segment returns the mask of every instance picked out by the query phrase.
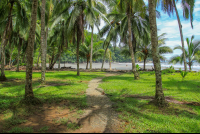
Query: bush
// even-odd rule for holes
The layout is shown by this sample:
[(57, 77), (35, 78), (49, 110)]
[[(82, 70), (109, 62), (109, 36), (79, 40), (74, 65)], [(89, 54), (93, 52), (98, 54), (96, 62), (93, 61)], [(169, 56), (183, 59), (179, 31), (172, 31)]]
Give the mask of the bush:
[(170, 68), (164, 69), (162, 71), (163, 74), (170, 73), (174, 73), (175, 71), (174, 67), (172, 66), (168, 67)]

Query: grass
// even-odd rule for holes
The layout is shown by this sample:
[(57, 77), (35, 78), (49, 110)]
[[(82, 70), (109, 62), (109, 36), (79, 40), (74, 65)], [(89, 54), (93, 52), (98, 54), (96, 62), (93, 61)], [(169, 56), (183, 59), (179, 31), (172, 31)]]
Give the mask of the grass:
[[(125, 132), (156, 133), (170, 133), (191, 132), (195, 133), (200, 132), (200, 106), (195, 106), (183, 105), (170, 103), (168, 107), (163, 108), (159, 108), (148, 102), (148, 100), (143, 100), (125, 97), (121, 95), (130, 95), (151, 96), (155, 96), (155, 77), (154, 72), (140, 72), (140, 80), (134, 80), (133, 74), (124, 74), (119, 76), (115, 76), (104, 78), (103, 81), (104, 83), (100, 84), (99, 87), (104, 89), (106, 93), (112, 95), (110, 98), (112, 101), (117, 102), (113, 107), (119, 114), (120, 119), (124, 122)], [(192, 73), (192, 72), (187, 75), (183, 81), (180, 73), (167, 73), (162, 75), (162, 79), (164, 92), (165, 96), (169, 96), (181, 101), (196, 102), (200, 102), (200, 75), (197, 73)]]
[[(86, 83), (88, 82), (92, 79), (97, 77), (104, 76), (104, 73), (98, 72), (94, 73), (90, 72), (81, 72), (81, 76), (76, 76), (76, 72), (72, 71), (56, 71), (54, 72), (47, 72), (46, 74), (46, 78), (47, 86), (42, 86), (40, 83), (41, 73), (39, 72), (34, 72), (33, 75), (33, 87), (34, 95), (43, 102), (46, 103), (58, 103), (62, 101), (63, 100), (67, 100), (71, 102), (70, 104), (77, 107), (83, 107), (87, 106), (86, 101), (85, 95), (84, 93), (87, 88), (88, 84)], [(25, 91), (25, 72), (21, 72), (5, 71), (6, 76), (9, 81), (3, 82), (0, 83), (0, 113), (13, 106), (18, 102), (23, 99)], [(15, 79), (14, 81), (11, 79)]]
[[(50, 104), (56, 104), (62, 102), (62, 101), (67, 102), (68, 106), (67, 105), (60, 107), (59, 111), (65, 108), (65, 107), (69, 107), (70, 110), (80, 110), (87, 107), (86, 101), (86, 97), (85, 92), (88, 87), (88, 82), (97, 77), (101, 77), (105, 74), (101, 72), (96, 72), (95, 74), (91, 72), (81, 72), (81, 76), (77, 76), (75, 71), (53, 71), (46, 73), (46, 85), (40, 85), (41, 73), (39, 72), (33, 72), (33, 82), (32, 84), (33, 88), (34, 96), (44, 103)], [(0, 83), (0, 129), (3, 129), (4, 131), (13, 127), (9, 132), (28, 132), (32, 129), (14, 127), (15, 126), (27, 121), (23, 118), (29, 116), (39, 109), (32, 107), (28, 107), (24, 106), (19, 103), (24, 97), (25, 89), (25, 72), (4, 71), (8, 80), (9, 81), (1, 82)], [(58, 122), (62, 124), (67, 124), (67, 120), (63, 119)], [(47, 127), (41, 128), (41, 132), (46, 131)], [(68, 126), (70, 127), (74, 128), (73, 124)]]
[(23, 128), (15, 127), (13, 128), (9, 131), (7, 132), (12, 133), (33, 133), (33, 131), (32, 127), (25, 127)]
[(44, 132), (49, 130), (49, 126), (45, 126), (41, 128), (40, 127), (39, 132)]

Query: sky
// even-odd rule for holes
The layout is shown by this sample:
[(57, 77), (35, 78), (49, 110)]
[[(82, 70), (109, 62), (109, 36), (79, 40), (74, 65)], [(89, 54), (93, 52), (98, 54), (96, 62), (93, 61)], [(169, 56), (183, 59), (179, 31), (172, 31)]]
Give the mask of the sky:
[[(170, 47), (173, 49), (175, 46), (180, 45), (181, 45), (181, 41), (178, 23), (175, 11), (174, 14), (170, 16), (162, 11), (160, 5), (157, 9), (160, 13), (161, 14), (161, 18), (157, 19), (158, 36), (159, 35), (163, 34), (161, 33), (165, 33), (168, 34), (164, 37), (168, 39), (167, 40), (165, 45)], [(185, 48), (187, 49), (186, 37), (187, 38), (191, 39), (192, 34), (193, 35), (195, 36), (194, 41), (196, 40), (200, 40), (200, 0), (196, 0), (193, 15), (193, 30), (191, 27), (190, 19), (186, 20), (183, 17), (183, 13), (180, 1), (177, 3), (177, 7), (180, 19), (182, 26), (183, 33), (184, 43)], [(164, 55), (168, 61), (172, 56), (179, 55), (183, 52), (180, 50), (175, 50), (174, 49), (173, 54), (166, 54)], [(105, 24), (105, 22), (101, 21), (100, 30)], [(96, 28), (94, 28), (94, 33), (96, 33), (98, 32)], [(144, 0), (147, 6), (148, 4), (148, 0)]]

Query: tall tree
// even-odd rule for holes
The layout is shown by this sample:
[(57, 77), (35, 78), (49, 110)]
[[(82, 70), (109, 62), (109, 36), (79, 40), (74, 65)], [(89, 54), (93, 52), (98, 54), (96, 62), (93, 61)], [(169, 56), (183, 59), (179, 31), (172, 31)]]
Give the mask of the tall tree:
[[(161, 2), (162, 10), (163, 10), (169, 14), (167, 15), (173, 14), (173, 13), (175, 9), (176, 14), (179, 27), (180, 34), (182, 46), (183, 57), (184, 63), (184, 70), (187, 71), (186, 54), (185, 55), (184, 44), (184, 40), (183, 36), (182, 27), (180, 19), (177, 8), (176, 3), (179, 1), (177, 0), (162, 0)], [(181, 2), (182, 6), (181, 6), (183, 9), (183, 16), (185, 19), (189, 19), (190, 17), (191, 26), (193, 29), (193, 14), (195, 2), (195, 0), (181, 0)], [(158, 0), (158, 4), (160, 1), (161, 0)]]
[[(194, 37), (193, 35), (191, 38), (191, 40), (188, 39), (190, 38), (186, 38), (186, 40), (188, 47), (187, 49), (184, 49), (186, 56), (187, 61), (188, 61), (187, 63), (189, 67), (190, 72), (192, 70), (192, 66), (195, 61), (200, 62), (198, 59), (198, 56), (197, 55), (200, 50), (200, 41), (193, 41)], [(169, 63), (175, 63), (180, 62), (182, 64), (184, 58), (183, 57), (183, 53), (179, 56), (174, 56), (170, 59)], [(176, 50), (174, 49), (178, 49), (182, 50), (182, 47), (181, 46), (177, 46), (173, 49)]]
[(9, 7), (9, 11), (7, 23), (2, 37), (2, 41), (1, 43), (2, 47), (1, 52), (1, 72), (0, 81), (3, 81), (7, 79), (5, 75), (4, 68), (5, 52), (5, 48), (8, 42), (8, 41), (10, 38), (12, 30), (11, 31), (12, 27), (12, 16), (13, 6), (15, 1), (11, 0), (12, 1), (9, 1), (7, 5), (9, 5), (10, 9)]
[(46, 51), (47, 51), (45, 36), (46, 38), (45, 29), (45, 12), (46, 0), (42, 0), (41, 13), (41, 62), (42, 66), (41, 73), (41, 83), (44, 84), (45, 84), (45, 80), (46, 64)]
[(131, 55), (132, 65), (132, 70), (134, 74), (134, 78), (137, 79), (139, 79), (139, 74), (136, 69), (135, 60), (134, 52), (133, 50), (132, 37), (134, 37), (133, 33), (132, 32), (132, 27), (131, 18), (135, 15), (132, 13), (139, 11), (143, 14), (145, 15), (146, 10), (145, 3), (141, 0), (136, 1), (134, 0), (119, 0), (119, 6), (120, 12), (125, 12), (127, 17), (128, 29), (129, 30), (125, 32), (128, 34), (128, 40), (129, 50)]
[(32, 87), (32, 76), (33, 60), (34, 44), (35, 40), (35, 36), (36, 24), (37, 16), (38, 0), (33, 0), (32, 3), (31, 21), (30, 30), (29, 32), (28, 43), (26, 54), (27, 58), (26, 67), (26, 74), (25, 91), (25, 102), (30, 103), (37, 103), (38, 101), (39, 100), (35, 101), (37, 100), (35, 99)]
[(162, 83), (161, 70), (160, 60), (158, 52), (158, 43), (157, 32), (156, 15), (156, 5), (155, 0), (148, 0), (149, 10), (149, 16), (150, 26), (151, 36), (152, 52), (154, 66), (155, 70), (156, 82), (156, 86), (155, 101), (156, 105), (159, 105), (157, 106), (162, 107), (166, 105), (165, 99), (162, 87)]

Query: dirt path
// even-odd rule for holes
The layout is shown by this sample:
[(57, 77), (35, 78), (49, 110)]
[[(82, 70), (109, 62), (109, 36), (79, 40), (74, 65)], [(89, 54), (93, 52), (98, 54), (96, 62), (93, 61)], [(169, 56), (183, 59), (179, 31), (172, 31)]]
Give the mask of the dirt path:
[[(82, 127), (78, 130), (77, 130), (73, 132), (82, 133), (111, 133), (122, 132), (120, 129), (120, 123), (117, 118), (118, 117), (116, 112), (112, 109), (112, 103), (109, 98), (105, 95), (102, 94), (103, 90), (103, 89), (98, 88), (98, 86), (102, 81), (103, 77), (99, 78), (97, 78), (90, 81), (88, 87), (90, 87), (86, 90), (87, 100), (88, 105), (90, 108), (85, 111), (84, 118), (82, 118), (79, 122), (79, 123), (81, 126)], [(106, 73), (106, 77), (117, 75), (117, 74)]]

